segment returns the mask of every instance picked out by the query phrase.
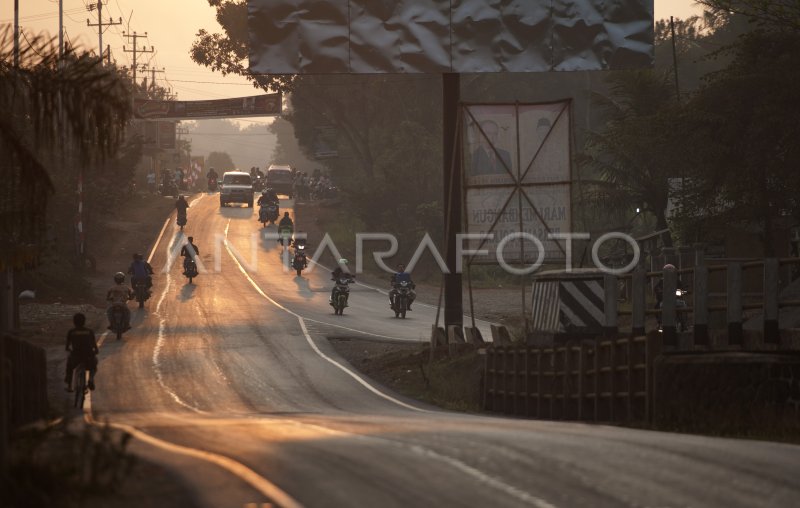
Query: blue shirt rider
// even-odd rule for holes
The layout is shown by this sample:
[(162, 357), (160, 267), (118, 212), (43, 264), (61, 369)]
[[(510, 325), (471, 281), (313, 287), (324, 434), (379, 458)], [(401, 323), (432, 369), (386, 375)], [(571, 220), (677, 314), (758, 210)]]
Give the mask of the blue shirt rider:
[(390, 308), (394, 309), (394, 298), (397, 293), (397, 285), (402, 282), (406, 282), (410, 284), (408, 304), (407, 310), (412, 311), (411, 305), (416, 298), (415, 285), (412, 280), (410, 273), (406, 272), (403, 264), (397, 264), (397, 272), (392, 275), (390, 281), (392, 288), (389, 294), (390, 300)]

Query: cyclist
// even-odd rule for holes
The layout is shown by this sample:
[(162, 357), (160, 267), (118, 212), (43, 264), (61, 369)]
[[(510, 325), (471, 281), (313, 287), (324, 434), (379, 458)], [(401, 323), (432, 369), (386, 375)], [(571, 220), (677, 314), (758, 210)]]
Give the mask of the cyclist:
[(67, 335), (65, 349), (70, 352), (67, 361), (66, 372), (65, 377), (66, 389), (69, 392), (73, 391), (71, 384), (74, 369), (82, 362), (90, 374), (88, 384), (89, 390), (95, 390), (95, 385), (94, 380), (97, 369), (97, 355), (99, 351), (94, 333), (92, 330), (85, 327), (86, 316), (81, 313), (76, 313), (73, 317), (74, 328), (70, 329)]

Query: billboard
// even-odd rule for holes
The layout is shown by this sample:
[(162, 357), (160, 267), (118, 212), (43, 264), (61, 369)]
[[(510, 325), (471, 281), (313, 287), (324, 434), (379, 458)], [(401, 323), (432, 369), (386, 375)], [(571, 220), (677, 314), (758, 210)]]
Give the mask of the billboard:
[(141, 136), (144, 147), (151, 149), (172, 149), (176, 148), (176, 122), (172, 121), (148, 121), (132, 123), (132, 127), (137, 135)]
[(550, 233), (571, 233), (571, 101), (541, 104), (466, 104), (462, 111), (464, 217), (467, 233), (494, 236), (468, 242), (468, 249), (487, 249), (487, 254), (472, 257), (472, 263), (497, 263), (497, 247), (501, 247), (503, 259), (510, 263), (533, 263), (538, 260), (540, 248), (531, 240), (507, 239), (511, 235), (523, 232), (541, 241), (542, 261), (560, 261), (565, 259), (565, 247), (563, 241), (548, 239)]
[(170, 101), (139, 99), (134, 99), (134, 118), (144, 120), (175, 120), (267, 116), (277, 116), (281, 114), (281, 93), (276, 93), (248, 97), (195, 101)]
[(256, 74), (357, 73), (533, 72), (635, 68), (652, 66), (653, 56), (653, 0), (441, 0), (328, 0), (248, 0), (249, 70)]

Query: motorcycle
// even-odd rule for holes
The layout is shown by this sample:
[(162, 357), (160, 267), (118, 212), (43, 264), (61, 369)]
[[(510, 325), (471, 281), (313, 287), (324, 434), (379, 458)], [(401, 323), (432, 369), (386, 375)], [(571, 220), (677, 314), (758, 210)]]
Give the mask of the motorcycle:
[(348, 275), (344, 275), (336, 279), (331, 304), (333, 306), (335, 315), (343, 315), (344, 308), (347, 307), (350, 292), (349, 285), (354, 280)]
[(120, 340), (123, 334), (126, 330), (124, 326), (125, 316), (124, 304), (120, 303), (116, 303), (112, 305), (111, 314), (111, 319), (109, 325), (112, 332), (116, 334), (116, 339)]
[(260, 192), (264, 189), (265, 180), (263, 176), (257, 175), (252, 179), (252, 183), (253, 191), (256, 192)]
[(301, 276), (302, 270), (306, 268), (308, 264), (305, 251), (305, 244), (300, 244), (295, 246), (295, 252), (292, 263), (292, 268), (295, 270), (298, 277)]
[(282, 246), (286, 245), (287, 247), (290, 243), (293, 233), (293, 228), (289, 226), (280, 227), (278, 232), (279, 236), (278, 241)]
[(169, 180), (161, 185), (161, 196), (178, 196), (178, 190), (177, 186), (173, 180)]
[(192, 259), (190, 257), (186, 263), (186, 269), (183, 274), (189, 279), (189, 284), (193, 283), (193, 278), (195, 278), (198, 274), (197, 266), (195, 261)]
[(217, 190), (218, 183), (216, 178), (212, 177), (211, 176), (208, 180), (208, 191), (211, 193), (216, 192)]
[(185, 212), (180, 214), (180, 211), (177, 215), (177, 224), (180, 228), (182, 231), (187, 222), (187, 216)]
[(269, 202), (260, 206), (259, 213), (259, 222), (261, 222), (264, 228), (268, 222), (274, 224), (278, 218), (279, 214), (278, 205), (273, 202)]
[(150, 296), (147, 286), (146, 280), (138, 279), (134, 279), (133, 284), (135, 299), (138, 303), (139, 308), (144, 308), (144, 303)]
[(408, 307), (410, 294), (412, 287), (411, 282), (407, 281), (400, 281), (394, 285), (394, 297), (392, 303), (392, 310), (394, 310), (396, 318), (400, 317), (405, 318)]
[[(675, 299), (676, 320), (675, 324), (677, 333), (682, 333), (688, 331), (687, 314), (681, 309), (686, 309), (688, 306), (685, 297), (689, 293), (687, 289), (677, 288), (675, 292), (676, 300)], [(663, 332), (661, 316), (659, 314), (658, 319), (658, 332)], [(663, 302), (659, 302), (658, 309), (662, 309)]]

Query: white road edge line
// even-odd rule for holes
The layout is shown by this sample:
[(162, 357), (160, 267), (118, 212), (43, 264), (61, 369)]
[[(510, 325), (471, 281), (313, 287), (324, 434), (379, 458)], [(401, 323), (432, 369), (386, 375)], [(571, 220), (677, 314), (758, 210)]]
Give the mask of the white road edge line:
[[(234, 474), (259, 492), (282, 508), (302, 508), (302, 504), (297, 501), (281, 489), (248, 467), (228, 457), (198, 449), (175, 444), (154, 437), (129, 425), (113, 423), (108, 422), (108, 425), (128, 433), (144, 442), (167, 451), (207, 461), (216, 465)], [(86, 413), (86, 422), (97, 426), (98, 422), (94, 421), (90, 413)]]
[[(129, 425), (106, 422), (111, 426), (129, 433), (140, 440), (167, 451), (201, 459), (223, 468), (241, 479), (263, 495), (283, 508), (303, 508), (303, 505), (265, 478), (246, 466), (228, 457), (201, 450), (175, 444), (154, 437)], [(84, 420), (91, 425), (99, 425), (92, 417), (91, 392), (87, 392), (84, 410)], [(152, 261), (155, 252), (171, 219), (171, 215), (165, 222), (148, 258), (148, 263)], [(98, 342), (98, 348), (102, 346), (110, 332), (106, 330), (101, 336)], [(161, 338), (164, 320), (160, 319), (159, 336)], [(164, 292), (158, 306), (160, 306), (166, 292), (166, 286)], [(193, 205), (202, 196), (192, 202)]]
[(344, 372), (374, 394), (384, 399), (407, 409), (419, 412), (430, 413), (434, 412), (425, 409), (416, 407), (399, 400), (384, 393), (377, 389), (357, 374), (340, 363), (326, 355), (319, 349), (310, 335), (305, 323), (305, 318), (283, 306), (266, 294), (247, 272), (234, 254), (230, 249), (228, 242), (228, 232), (230, 219), (225, 229), (224, 242), (227, 251), (241, 272), (259, 294), (275, 306), (293, 316), (297, 318), (307, 342), (318, 355)]

